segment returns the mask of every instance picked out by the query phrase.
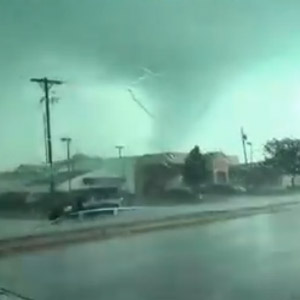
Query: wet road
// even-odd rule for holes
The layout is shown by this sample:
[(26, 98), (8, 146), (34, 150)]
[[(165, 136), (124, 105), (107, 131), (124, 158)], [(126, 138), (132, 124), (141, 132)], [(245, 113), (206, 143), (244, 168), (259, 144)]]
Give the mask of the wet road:
[(300, 208), (293, 208), (293, 210), (267, 215), (260, 215), (201, 226), (140, 235), (98, 243), (92, 243), (23, 256), (0, 260), (0, 284), (21, 292), (38, 300), (69, 299), (92, 299), (119, 300), (162, 299), (210, 299), (214, 300), (223, 299), (300, 299)]
[(57, 226), (51, 225), (48, 220), (33, 220), (27, 219), (22, 220), (14, 219), (0, 218), (0, 240), (6, 238), (47, 233), (52, 232), (67, 231), (105, 225), (123, 224), (132, 222), (158, 220), (166, 217), (182, 215), (199, 212), (212, 212), (228, 210), (233, 210), (245, 208), (258, 207), (269, 205), (299, 201), (300, 199), (299, 195), (293, 195), (270, 197), (257, 196), (253, 197), (244, 195), (246, 196), (222, 198), (219, 201), (205, 202), (198, 204), (193, 204), (166, 206), (145, 206), (135, 207), (135, 209), (128, 207), (129, 210), (121, 211), (115, 217), (109, 216), (107, 217), (101, 216), (94, 218), (85, 218), (82, 222), (77, 220), (66, 220)]

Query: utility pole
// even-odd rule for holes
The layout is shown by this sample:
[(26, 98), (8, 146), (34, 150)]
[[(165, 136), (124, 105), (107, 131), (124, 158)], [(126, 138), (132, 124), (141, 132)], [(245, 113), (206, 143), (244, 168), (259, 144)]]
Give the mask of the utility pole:
[(247, 136), (244, 132), (243, 128), (241, 126), (241, 136), (243, 149), (244, 159), (244, 163), (247, 164), (248, 164), (247, 151), (246, 146)]
[(250, 163), (253, 163), (253, 143), (251, 142), (247, 142), (248, 147), (249, 145), (250, 151)]
[(54, 192), (54, 184), (53, 163), (52, 148), (51, 131), (50, 110), (50, 103), (49, 94), (50, 90), (53, 85), (58, 85), (62, 84), (62, 81), (49, 79), (45, 77), (46, 78), (31, 78), (30, 81), (33, 82), (37, 83), (40, 85), (44, 92), (45, 109), (46, 125), (46, 130), (47, 136), (46, 134), (47, 144), (47, 156), (48, 154), (47, 160), (49, 164), (50, 168), (50, 177), (51, 175), (50, 184), (50, 193)]
[(43, 116), (43, 120), (44, 134), (45, 150), (45, 160), (47, 166), (49, 162), (48, 159), (48, 153), (47, 138), (47, 129), (46, 116), (44, 111)]
[(65, 138), (61, 138), (61, 141), (66, 143), (67, 155), (68, 172), (68, 191), (71, 192), (71, 169), (70, 152), (70, 146), (72, 139), (69, 137), (63, 137)]

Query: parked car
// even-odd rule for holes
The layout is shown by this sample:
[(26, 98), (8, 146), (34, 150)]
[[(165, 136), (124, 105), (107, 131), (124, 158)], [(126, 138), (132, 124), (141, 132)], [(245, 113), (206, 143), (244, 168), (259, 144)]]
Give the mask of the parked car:
[[(50, 212), (48, 216), (49, 220), (53, 221), (62, 217), (66, 217), (79, 215), (81, 213), (88, 215), (93, 215), (106, 213), (113, 212), (114, 207), (115, 209), (121, 206), (123, 201), (123, 197), (117, 193), (108, 193), (104, 194), (98, 193), (92, 193), (90, 194), (84, 194), (78, 195), (73, 199), (72, 203), (65, 206), (58, 206), (53, 208)], [(112, 210), (105, 210), (101, 211), (101, 209), (112, 209)]]

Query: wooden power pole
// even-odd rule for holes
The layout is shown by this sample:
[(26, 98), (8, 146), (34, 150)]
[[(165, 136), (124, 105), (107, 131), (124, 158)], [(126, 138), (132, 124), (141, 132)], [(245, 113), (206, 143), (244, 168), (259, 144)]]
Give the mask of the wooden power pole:
[(50, 109), (50, 101), (49, 94), (50, 90), (53, 85), (59, 85), (63, 83), (62, 81), (49, 79), (45, 77), (46, 78), (33, 78), (29, 81), (34, 82), (39, 84), (43, 90), (44, 92), (45, 111), (46, 131), (46, 146), (47, 144), (46, 153), (47, 157), (46, 160), (49, 164), (50, 168), (50, 192), (53, 192), (55, 187), (54, 184), (53, 163), (52, 143), (51, 136), (51, 130)]

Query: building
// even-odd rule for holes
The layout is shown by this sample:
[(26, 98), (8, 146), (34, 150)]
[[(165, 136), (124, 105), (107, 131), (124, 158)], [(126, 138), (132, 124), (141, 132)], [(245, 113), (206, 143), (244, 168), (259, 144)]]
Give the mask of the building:
[[(109, 173), (102, 169), (90, 172), (89, 172), (73, 178), (70, 181), (70, 186), (73, 194), (85, 195), (91, 197), (102, 198), (104, 199), (113, 196), (119, 195), (123, 188), (124, 183), (124, 179), (119, 176), (115, 174)], [(69, 192), (69, 181), (66, 181), (56, 186), (56, 191), (61, 192)]]
[(173, 180), (177, 177), (181, 175), (182, 171), (182, 167), (184, 163), (186, 157), (186, 153), (179, 153), (173, 152), (171, 153), (166, 153), (150, 154), (142, 156), (138, 160), (136, 166), (136, 195), (140, 197), (162, 194), (169, 182)]
[[(149, 195), (155, 195), (163, 193), (167, 189), (179, 185), (183, 186), (184, 184), (181, 176), (187, 153), (177, 152), (166, 152), (136, 156), (103, 158), (97, 157), (92, 157), (80, 154), (74, 155), (71, 160), (71, 173), (68, 172), (68, 161), (64, 160), (53, 163), (55, 186), (58, 191), (68, 191), (68, 182), (70, 178), (72, 190), (93, 189), (92, 181), (97, 185), (120, 185), (124, 193), (141, 197)], [(0, 187), (2, 187), (1, 182), (4, 182), (6, 186), (9, 186), (9, 190), (32, 192), (47, 192), (49, 188), (50, 174), (49, 169), (44, 166), (23, 166), (10, 173), (12, 174), (0, 177)], [(212, 152), (205, 155), (211, 175), (210, 182), (215, 183), (229, 183), (229, 167), (235, 160), (221, 152)]]
[(205, 155), (207, 162), (207, 167), (210, 172), (210, 177), (211, 175), (210, 181), (215, 184), (224, 184), (229, 183), (229, 166), (230, 164), (228, 158), (224, 153), (220, 152), (212, 152), (205, 154)]
[[(136, 195), (143, 197), (144, 196), (161, 194), (170, 189), (186, 189), (182, 176), (182, 172), (186, 157), (187, 157), (187, 153), (176, 152), (162, 153), (146, 155), (139, 158), (136, 169)], [(232, 156), (228, 157), (223, 152), (212, 152), (204, 154), (207, 162), (207, 167), (210, 174), (208, 181), (214, 184), (228, 184), (230, 180), (229, 175), (229, 169), (232, 164), (236, 164), (238, 161), (237, 157)]]

